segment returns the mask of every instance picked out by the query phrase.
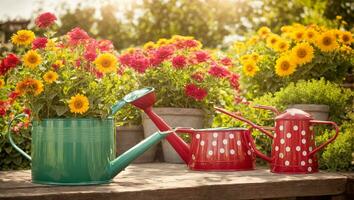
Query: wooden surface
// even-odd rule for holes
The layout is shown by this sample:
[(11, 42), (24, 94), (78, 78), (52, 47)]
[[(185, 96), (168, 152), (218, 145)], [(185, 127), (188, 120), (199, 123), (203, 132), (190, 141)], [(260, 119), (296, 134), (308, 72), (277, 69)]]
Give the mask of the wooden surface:
[(220, 200), (237, 199), (254, 199), (313, 196), (330, 195), (341, 195), (345, 193), (348, 179), (346, 175), (337, 173), (320, 172), (315, 174), (303, 175), (284, 175), (271, 173), (266, 169), (259, 169), (251, 171), (233, 172), (198, 172), (188, 170), (186, 166), (179, 164), (153, 163), (149, 164), (138, 164), (132, 165), (115, 177), (112, 183), (103, 185), (89, 186), (52, 186), (32, 184), (30, 171), (14, 171), (0, 172), (0, 199), (39, 199), (43, 200), (52, 199), (74, 199), (85, 200), (98, 199), (111, 200), (115, 199), (134, 200), (166, 199), (181, 200), (214, 199)]

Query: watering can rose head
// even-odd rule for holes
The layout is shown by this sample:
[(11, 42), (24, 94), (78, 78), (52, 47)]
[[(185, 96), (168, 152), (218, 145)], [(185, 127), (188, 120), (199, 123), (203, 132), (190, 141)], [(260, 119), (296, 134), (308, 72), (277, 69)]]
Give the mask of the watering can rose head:
[(233, 61), (222, 53), (208, 50), (202, 49), (202, 43), (192, 37), (176, 35), (168, 39), (163, 38), (155, 42), (148, 42), (141, 48), (130, 48), (123, 51), (119, 57), (119, 63), (125, 69), (132, 69), (136, 72), (142, 87), (152, 87), (156, 89), (156, 95), (158, 100), (156, 104), (157, 107), (174, 107), (207, 109), (211, 110), (213, 103), (220, 103), (224, 95), (237, 95), (239, 90), (239, 76), (236, 72), (236, 66), (233, 65)]
[(52, 13), (44, 13), (36, 18), (36, 25), (46, 31), (43, 36), (36, 36), (34, 32), (30, 30), (20, 30), (13, 34), (11, 41), (21, 53), (17, 54), (9, 54), (1, 60), (0, 75), (5, 76), (8, 83), (12, 84), (14, 89), (8, 92), (15, 92), (27, 105), (32, 111), (32, 116), (36, 119), (51, 118), (74, 117), (95, 117), (106, 118), (110, 113), (110, 107), (126, 92), (136, 88), (136, 81), (129, 70), (122, 71), (119, 67), (118, 62), (118, 54), (109, 40), (98, 40), (91, 38), (89, 34), (84, 30), (78, 27), (73, 29), (63, 36), (53, 37), (53, 32), (49, 30), (55, 22), (56, 18)]

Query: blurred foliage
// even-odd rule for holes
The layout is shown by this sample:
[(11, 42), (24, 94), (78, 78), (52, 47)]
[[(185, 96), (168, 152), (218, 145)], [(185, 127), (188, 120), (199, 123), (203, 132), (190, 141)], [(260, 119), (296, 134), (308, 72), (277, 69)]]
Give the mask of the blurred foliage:
[[(60, 18), (62, 24), (59, 29), (59, 33), (62, 34), (77, 26), (82, 28), (98, 38), (106, 38), (112, 40), (116, 48), (121, 49), (141, 45), (149, 41), (155, 41), (161, 38), (167, 38), (173, 35), (190, 35), (201, 41), (207, 47), (213, 48), (218, 47), (226, 41), (228, 36), (243, 35), (262, 26), (272, 27), (275, 32), (279, 31), (280, 27), (285, 24), (290, 24), (296, 22), (308, 24), (313, 23), (329, 26), (334, 26), (329, 19), (334, 19), (338, 15), (343, 15), (343, 19), (347, 22), (346, 29), (352, 28), (353, 16), (349, 15), (353, 10), (350, 1), (318, 0), (294, 0), (290, 1), (274, 0), (252, 0), (248, 1), (240, 0), (232, 0), (228, 1), (216, 0), (144, 0), (130, 3), (129, 5), (118, 5), (112, 1), (107, 2), (100, 7), (95, 8), (87, 6), (79, 5), (75, 10), (71, 10), (63, 4), (64, 13)], [(96, 10), (100, 16), (96, 17)], [(331, 5), (341, 5), (339, 7)]]

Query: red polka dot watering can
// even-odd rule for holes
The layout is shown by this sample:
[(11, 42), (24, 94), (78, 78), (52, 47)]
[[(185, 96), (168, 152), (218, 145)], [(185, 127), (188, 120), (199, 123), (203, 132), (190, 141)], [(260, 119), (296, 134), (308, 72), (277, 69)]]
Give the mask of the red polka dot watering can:
[[(183, 128), (181, 127), (176, 129), (175, 133), (170, 133), (166, 138), (175, 150), (188, 166), (193, 170), (209, 170), (218, 171), (241, 170), (250, 170), (255, 168), (255, 152), (252, 148), (254, 145), (250, 134), (252, 130), (244, 128), (224, 128), (202, 129)], [(143, 89), (135, 91), (125, 96), (120, 106), (113, 108), (113, 110), (118, 109), (126, 103), (130, 103), (143, 110), (148, 115), (158, 128), (161, 131), (168, 131), (172, 129), (164, 120), (153, 112), (152, 107), (156, 100), (154, 88), (143, 88)], [(191, 143), (190, 145), (184, 142), (176, 133), (187, 133), (191, 134)], [(261, 129), (263, 128), (255, 126), (255, 128)]]
[[(289, 173), (293, 174), (300, 173), (311, 173), (318, 172), (318, 162), (315, 153), (336, 139), (339, 129), (335, 122), (327, 121), (323, 121), (313, 120), (310, 114), (298, 109), (288, 109), (283, 113), (280, 114), (274, 107), (264, 106), (255, 106), (255, 108), (266, 109), (274, 112), (278, 115), (275, 118), (275, 126), (273, 129), (275, 133), (271, 138), (273, 139), (271, 157), (269, 157), (257, 151), (257, 155), (270, 163), (271, 171), (277, 173)], [(319, 124), (323, 124), (332, 125), (336, 131), (335, 135), (327, 141), (316, 147), (313, 126)], [(240, 117), (220, 108), (215, 108), (219, 111), (235, 117)], [(242, 120), (253, 127), (257, 125), (247, 120)]]

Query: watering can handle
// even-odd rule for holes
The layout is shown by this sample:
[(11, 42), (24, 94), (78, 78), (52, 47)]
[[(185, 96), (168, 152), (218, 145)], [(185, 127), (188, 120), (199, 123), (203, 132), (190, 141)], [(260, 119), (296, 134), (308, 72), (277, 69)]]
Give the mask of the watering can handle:
[(121, 109), (126, 103), (126, 101), (122, 99), (122, 100), (119, 101), (114, 104), (111, 108), (111, 116), (115, 115), (117, 111)]
[(178, 133), (184, 133), (193, 134), (195, 131), (195, 129), (188, 127), (175, 127), (175, 132)]
[(27, 116), (28, 115), (23, 113), (21, 114), (20, 114), (16, 116), (11, 120), (9, 121), (8, 126), (8, 138), (10, 142), (11, 145), (21, 154), (26, 158), (31, 161), (31, 157), (25, 152), (15, 144), (12, 138), (11, 131), (11, 126), (13, 122), (17, 119)]
[(249, 120), (237, 115), (230, 112), (226, 110), (221, 108), (215, 107), (216, 110), (232, 117), (239, 120), (244, 122), (250, 125), (254, 128), (259, 130), (264, 133), (272, 139), (275, 137), (270, 133), (270, 132), (266, 130), (261, 126), (256, 125), (256, 124)]
[(336, 132), (336, 134), (334, 136), (324, 143), (317, 147), (307, 155), (310, 157), (318, 151), (326, 146), (330, 143), (335, 140), (339, 133), (339, 129), (336, 123), (335, 122), (327, 121), (312, 120), (311, 119), (310, 124), (323, 124), (332, 125), (334, 128)]
[(281, 114), (280, 113), (275, 107), (262, 105), (257, 105), (253, 106), (253, 108), (264, 109), (264, 110), (268, 110), (272, 112), (277, 115)]

